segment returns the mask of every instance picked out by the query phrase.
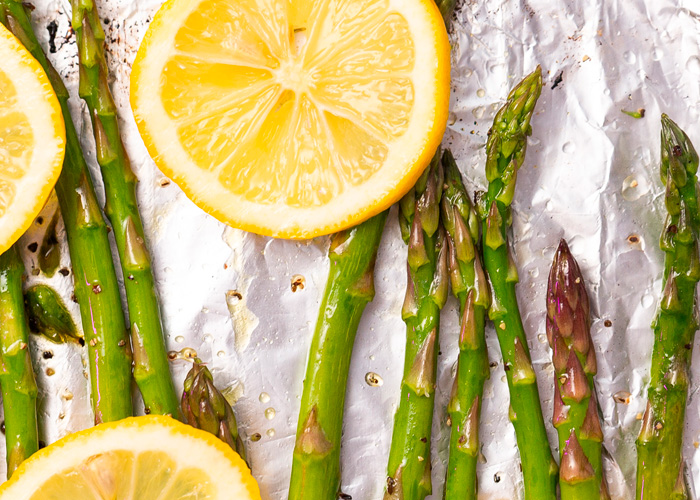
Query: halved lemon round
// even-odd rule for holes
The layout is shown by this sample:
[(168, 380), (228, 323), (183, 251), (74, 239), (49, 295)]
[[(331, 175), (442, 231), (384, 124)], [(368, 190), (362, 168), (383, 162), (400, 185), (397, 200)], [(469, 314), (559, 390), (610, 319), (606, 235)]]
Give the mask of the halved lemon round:
[(46, 202), (60, 174), (65, 151), (65, 128), (58, 100), (48, 79), (41, 66), (5, 26), (0, 25), (0, 254), (8, 249), (30, 226)]
[(136, 121), (147, 148), (161, 170), (174, 180), (197, 205), (227, 224), (253, 232), (282, 238), (308, 238), (350, 227), (389, 207), (412, 187), (439, 144), (446, 126), (449, 98), (449, 44), (444, 23), (434, 0), (168, 0), (155, 16), (138, 51), (131, 77), (131, 99)]
[(166, 416), (146, 416), (130, 418), (97, 426), (71, 435), (41, 450), (19, 466), (10, 480), (0, 487), (0, 500), (260, 500), (259, 489), (244, 461), (229, 447), (213, 435), (186, 425)]

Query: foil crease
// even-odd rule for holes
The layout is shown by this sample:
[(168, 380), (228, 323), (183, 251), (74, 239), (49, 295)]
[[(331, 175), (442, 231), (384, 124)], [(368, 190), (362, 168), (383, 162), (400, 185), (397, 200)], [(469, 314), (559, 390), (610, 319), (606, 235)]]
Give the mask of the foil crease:
[[(450, 32), (453, 54), (451, 113), (444, 145), (453, 149), (470, 192), (486, 187), (483, 170), (487, 132), (510, 87), (540, 64), (546, 82), (532, 122), (533, 132), (513, 203), (513, 242), (521, 279), (518, 292), (552, 449), (558, 454), (555, 430), (551, 427), (553, 371), (545, 334), (545, 295), (547, 275), (558, 240), (566, 237), (582, 269), (591, 300), (593, 336), (598, 359), (597, 385), (607, 452), (606, 469), (613, 499), (634, 498), (635, 443), (644, 410), (653, 338), (650, 325), (660, 295), (663, 255), (657, 246), (663, 218), (663, 190), (658, 178), (660, 113), (667, 112), (700, 148), (700, 8), (696, 0), (465, 0), (458, 5)], [(265, 500), (286, 500), (306, 357), (328, 270), (327, 237), (305, 242), (275, 240), (231, 229), (203, 213), (155, 168), (137, 131), (128, 102), (130, 68), (140, 41), (161, 0), (105, 0), (98, 2), (107, 36), (108, 59), (125, 142), (140, 181), (138, 192), (161, 303), (169, 350), (196, 349), (234, 405), (251, 464)], [(386, 482), (386, 465), (403, 364), (404, 325), (399, 316), (405, 288), (405, 249), (393, 208), (380, 247), (375, 277), (376, 297), (366, 310), (357, 336), (347, 391), (342, 457), (342, 490), (356, 500), (381, 500)], [(83, 348), (74, 344), (56, 345), (33, 335), (31, 345), (39, 387), (40, 439), (47, 444), (92, 424)], [(487, 332), (491, 375), (486, 384), (481, 422), (482, 458), (479, 468), (480, 500), (522, 499), (522, 482), (514, 433), (507, 416), (508, 392), (495, 332), (491, 326)], [(32, 19), (42, 43), (72, 93), (72, 112), (91, 167), (98, 173), (86, 106), (77, 98), (78, 64), (68, 0), (36, 1)], [(457, 356), (457, 302), (451, 298), (442, 313), (439, 374), (433, 430), (433, 500), (441, 499), (449, 435), (445, 413)], [(700, 350), (695, 342), (693, 374), (686, 418), (683, 453), (692, 499), (700, 487)], [(30, 272), (27, 285), (46, 281), (60, 291), (79, 325), (78, 306), (71, 299), (72, 275), (49, 278)], [(21, 239), (28, 270), (36, 269), (37, 256), (26, 247), (42, 237), (38, 225)], [(177, 359), (170, 365), (179, 391), (190, 364)], [(65, 236), (59, 223), (63, 266), (70, 267)], [(637, 120), (621, 112), (645, 108), (645, 117)], [(377, 373), (385, 383), (367, 385), (366, 373)], [(4, 475), (4, 445), (0, 453), (0, 474)], [(305, 286), (291, 286), (299, 276)], [(105, 199), (98, 179), (98, 198)]]

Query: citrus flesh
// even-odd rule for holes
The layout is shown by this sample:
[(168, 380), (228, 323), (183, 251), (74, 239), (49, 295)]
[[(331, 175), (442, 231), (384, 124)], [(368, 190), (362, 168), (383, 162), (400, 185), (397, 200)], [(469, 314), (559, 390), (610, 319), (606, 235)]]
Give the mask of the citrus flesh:
[(197, 205), (229, 225), (276, 237), (307, 238), (349, 227), (387, 208), (411, 188), (440, 143), (446, 125), (449, 96), (449, 45), (443, 21), (432, 0), (318, 0), (303, 2), (293, 0), (168, 0), (153, 20), (139, 50), (131, 75), (131, 98), (136, 121), (147, 148), (161, 170), (174, 180)]
[(147, 416), (131, 418), (98, 426), (69, 436), (41, 450), (26, 461), (16, 470), (11, 479), (0, 487), (0, 500), (64, 500), (69, 499), (94, 500), (260, 500), (259, 489), (244, 461), (229, 447), (214, 436), (164, 416)]
[(39, 64), (16, 38), (4, 26), (0, 25), (0, 254), (8, 249), (29, 227), (47, 200), (59, 176), (65, 152), (65, 129), (59, 104), (48, 78)]

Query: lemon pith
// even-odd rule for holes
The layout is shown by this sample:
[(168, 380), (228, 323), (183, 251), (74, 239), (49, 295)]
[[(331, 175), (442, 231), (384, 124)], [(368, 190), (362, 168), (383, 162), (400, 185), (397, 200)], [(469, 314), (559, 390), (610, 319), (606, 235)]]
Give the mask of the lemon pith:
[(5, 27), (0, 25), (0, 116), (0, 254), (8, 249), (29, 227), (45, 203), (60, 173), (65, 151), (65, 130), (58, 101), (47, 77), (40, 65), (13, 35)]
[(442, 19), (433, 2), (422, 0), (376, 0), (296, 2), (284, 0), (169, 0), (156, 15), (143, 41), (132, 71), (132, 102), (138, 127), (156, 164), (181, 187), (194, 202), (219, 219), (237, 227), (279, 237), (302, 238), (325, 234), (356, 223), (383, 210), (403, 195), (416, 180), (440, 142), (445, 127), (449, 94), (449, 46)]

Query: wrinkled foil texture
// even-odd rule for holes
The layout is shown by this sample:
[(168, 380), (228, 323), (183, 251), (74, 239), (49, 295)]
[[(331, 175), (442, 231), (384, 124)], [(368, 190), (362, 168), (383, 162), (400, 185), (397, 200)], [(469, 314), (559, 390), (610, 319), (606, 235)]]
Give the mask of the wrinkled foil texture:
[[(545, 295), (547, 274), (559, 238), (567, 238), (585, 276), (592, 305), (592, 330), (599, 368), (596, 380), (604, 424), (608, 479), (614, 499), (634, 498), (635, 442), (644, 409), (653, 339), (650, 324), (660, 295), (663, 254), (657, 245), (664, 215), (662, 186), (659, 180), (659, 115), (666, 111), (700, 147), (700, 6), (696, 0), (467, 0), (459, 5), (451, 29), (453, 52), (451, 114), (444, 145), (453, 149), (470, 192), (485, 188), (483, 169), (488, 128), (509, 90), (520, 78), (541, 64), (546, 82), (532, 122), (533, 132), (513, 203), (513, 242), (521, 280), (518, 291), (552, 448), (556, 450), (556, 433), (551, 426), (553, 371), (545, 334)], [(253, 470), (266, 500), (286, 500), (306, 356), (327, 274), (327, 237), (304, 242), (274, 240), (231, 229), (203, 213), (155, 168), (137, 132), (128, 101), (130, 65), (160, 0), (100, 0), (99, 5), (107, 35), (108, 58), (125, 141), (140, 182), (138, 192), (160, 296), (169, 350), (194, 347), (234, 404)], [(376, 297), (366, 310), (357, 336), (349, 380), (342, 457), (342, 490), (356, 500), (381, 500), (386, 481), (386, 465), (403, 364), (404, 326), (399, 315), (405, 287), (405, 251), (393, 208), (381, 243), (375, 277)], [(46, 444), (91, 425), (84, 352), (78, 345), (56, 345), (34, 336), (31, 346), (38, 378), (41, 438)], [(492, 372), (485, 389), (481, 431), (483, 461), (479, 466), (480, 499), (522, 499), (522, 482), (514, 433), (507, 416), (508, 392), (495, 332), (490, 325), (487, 333)], [(78, 63), (68, 0), (36, 1), (33, 17), (38, 35), (73, 95), (72, 112), (92, 168), (97, 172), (88, 114), (77, 97)], [(442, 312), (441, 347), (433, 436), (433, 500), (441, 498), (449, 436), (445, 413), (457, 356), (457, 302), (452, 298)], [(700, 399), (700, 350), (696, 344), (683, 450), (692, 495), (700, 491)], [(30, 274), (27, 285), (45, 280), (60, 290), (78, 321), (78, 306), (70, 300), (72, 276), (47, 278)], [(190, 363), (178, 359), (170, 365), (179, 390)], [(380, 375), (383, 384), (369, 387), (364, 378), (369, 371)], [(635, 120), (620, 111), (646, 109), (645, 118)], [(42, 236), (35, 229), (22, 239), (25, 248)], [(29, 270), (36, 268), (36, 254), (26, 250), (24, 257)], [(291, 289), (299, 274), (305, 286)], [(70, 266), (64, 245), (61, 263)]]

